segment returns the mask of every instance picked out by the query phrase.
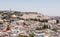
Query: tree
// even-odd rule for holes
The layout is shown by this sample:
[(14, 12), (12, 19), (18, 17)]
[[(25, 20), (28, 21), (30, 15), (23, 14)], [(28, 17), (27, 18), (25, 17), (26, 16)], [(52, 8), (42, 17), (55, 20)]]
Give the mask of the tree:
[(43, 29), (47, 29), (48, 27), (49, 26), (45, 25), (44, 24)]
[(59, 20), (56, 20), (56, 23), (59, 23)]
[(57, 32), (57, 28), (53, 28), (52, 30), (56, 32)]
[(30, 37), (34, 37), (35, 35), (36, 34), (32, 33), (30, 35), (29, 33)]
[(16, 37), (29, 37), (26, 35), (20, 35), (20, 34)]
[(42, 30), (42, 28), (37, 27), (36, 30)]
[(9, 25), (8, 25), (6, 30), (10, 30), (10, 29)]

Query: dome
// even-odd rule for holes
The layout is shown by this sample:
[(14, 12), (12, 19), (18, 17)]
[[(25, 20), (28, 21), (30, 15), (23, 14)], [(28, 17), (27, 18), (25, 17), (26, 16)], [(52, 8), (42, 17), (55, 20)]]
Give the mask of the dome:
[(14, 18), (18, 17), (15, 15), (10, 16), (13, 18)]

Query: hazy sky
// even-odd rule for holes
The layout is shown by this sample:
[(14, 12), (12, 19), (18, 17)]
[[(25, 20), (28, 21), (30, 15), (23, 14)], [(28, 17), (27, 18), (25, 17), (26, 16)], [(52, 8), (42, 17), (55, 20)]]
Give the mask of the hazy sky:
[(14, 10), (18, 11), (16, 10), (20, 11), (24, 11), (25, 13), (25, 11), (30, 12), (28, 11), (33, 12), (38, 12), (46, 15), (55, 16), (60, 16), (60, 0), (0, 0), (0, 10), (7, 10), (12, 9), (10, 10)]

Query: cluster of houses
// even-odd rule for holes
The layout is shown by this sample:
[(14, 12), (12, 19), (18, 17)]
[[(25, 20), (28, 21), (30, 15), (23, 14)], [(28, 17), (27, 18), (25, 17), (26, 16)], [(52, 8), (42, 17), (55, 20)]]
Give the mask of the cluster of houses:
[[(55, 19), (52, 17), (43, 15), (39, 13), (29, 12), (25, 12), (11, 11), (0, 11), (0, 36), (3, 37), (17, 37), (19, 34), (24, 35), (28, 35), (29, 37), (29, 34), (33, 32), (35, 35), (34, 37), (56, 37), (54, 36), (59, 37), (60, 33), (59, 34), (60, 30), (60, 20), (59, 19)], [(56, 31), (57, 31), (57, 32), (56, 33)], [(53, 34), (52, 35), (52, 33), (53, 33)]]

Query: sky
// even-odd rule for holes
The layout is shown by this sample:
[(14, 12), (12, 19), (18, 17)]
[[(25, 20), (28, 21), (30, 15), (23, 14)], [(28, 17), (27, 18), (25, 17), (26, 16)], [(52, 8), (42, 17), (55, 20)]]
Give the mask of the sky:
[(10, 10), (10, 9), (15, 11), (28, 12), (36, 12), (41, 13), (45, 15), (52, 16), (60, 16), (60, 0), (0, 0), (0, 10)]

